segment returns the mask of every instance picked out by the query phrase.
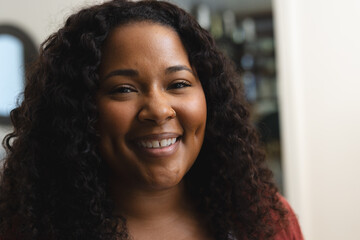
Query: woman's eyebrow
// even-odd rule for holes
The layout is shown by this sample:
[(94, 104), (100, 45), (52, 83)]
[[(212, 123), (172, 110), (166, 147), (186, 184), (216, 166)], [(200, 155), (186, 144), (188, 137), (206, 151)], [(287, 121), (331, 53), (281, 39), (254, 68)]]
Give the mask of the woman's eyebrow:
[(138, 76), (139, 74), (137, 70), (129, 69), (119, 69), (112, 71), (108, 74), (105, 76), (104, 80), (105, 80), (113, 76), (118, 76), (116, 75), (125, 76)]
[[(118, 69), (113, 71), (112, 71), (108, 74), (105, 76), (104, 80), (105, 80), (113, 76), (118, 76), (116, 75), (125, 76), (138, 76), (139, 74), (140, 73), (136, 70), (132, 69)], [(189, 72), (193, 74), (194, 76), (194, 72), (188, 67), (184, 65), (176, 65), (174, 66), (173, 66), (166, 68), (165, 72), (166, 74), (170, 74), (178, 71), (182, 71), (184, 70)]]
[(188, 67), (184, 65), (176, 65), (174, 66), (168, 67), (165, 71), (166, 74), (170, 74), (175, 72), (184, 70), (189, 72), (193, 74), (194, 76), (194, 72)]

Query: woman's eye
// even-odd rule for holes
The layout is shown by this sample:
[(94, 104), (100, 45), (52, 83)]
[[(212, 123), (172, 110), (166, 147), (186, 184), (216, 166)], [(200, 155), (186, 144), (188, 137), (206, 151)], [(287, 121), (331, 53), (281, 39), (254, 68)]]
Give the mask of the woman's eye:
[(136, 89), (132, 88), (133, 87), (124, 86), (120, 86), (122, 87), (118, 87), (111, 91), (112, 94), (116, 94), (118, 93), (122, 94), (123, 93), (127, 93), (136, 92)]
[(169, 88), (170, 89), (178, 89), (188, 87), (192, 86), (191, 85), (189, 82), (185, 81), (180, 81), (182, 82), (176, 82), (170, 85)]

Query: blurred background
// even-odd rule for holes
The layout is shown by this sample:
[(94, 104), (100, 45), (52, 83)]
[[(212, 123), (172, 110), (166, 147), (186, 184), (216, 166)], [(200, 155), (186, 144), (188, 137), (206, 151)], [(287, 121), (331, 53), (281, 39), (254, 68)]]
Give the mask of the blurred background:
[[(360, 92), (360, 29), (357, 25), (360, 21), (360, 0), (182, 0), (171, 0), (193, 14), (204, 28), (208, 29), (226, 55), (234, 61), (236, 67), (241, 74), (252, 113), (252, 121), (262, 135), (261, 141), (267, 153), (268, 161), (280, 190), (288, 199), (298, 216), (306, 239), (355, 239), (360, 239), (360, 219), (360, 173)], [(61, 26), (70, 14), (85, 6), (103, 1), (95, 0), (52, 0), (12, 1), (0, 0), (0, 136), (1, 140), (11, 129), (9, 111), (16, 106), (17, 98), (20, 102), (24, 84), (24, 66), (36, 57), (40, 43)], [(0, 146), (0, 158), (4, 157), (4, 150)]]

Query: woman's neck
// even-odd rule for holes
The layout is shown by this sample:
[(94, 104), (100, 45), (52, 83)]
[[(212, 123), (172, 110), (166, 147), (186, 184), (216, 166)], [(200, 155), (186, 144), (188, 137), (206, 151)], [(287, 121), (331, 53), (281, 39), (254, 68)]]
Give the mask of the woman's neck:
[(141, 221), (146, 220), (152, 221), (158, 219), (165, 218), (189, 211), (193, 210), (192, 202), (191, 202), (186, 193), (184, 184), (182, 182), (175, 186), (167, 189), (152, 189), (128, 187), (111, 186), (111, 195), (115, 201), (116, 213), (120, 214), (129, 220), (132, 219)]
[(141, 239), (141, 240), (160, 239), (171, 239), (175, 240), (180, 239), (195, 240), (212, 239), (203, 223), (201, 217), (199, 216), (193, 203), (186, 193), (185, 185), (182, 181), (179, 184), (171, 188), (159, 190), (128, 187), (127, 188), (111, 185), (111, 193), (116, 205), (116, 214), (120, 215), (126, 218), (127, 229), (134, 240)]

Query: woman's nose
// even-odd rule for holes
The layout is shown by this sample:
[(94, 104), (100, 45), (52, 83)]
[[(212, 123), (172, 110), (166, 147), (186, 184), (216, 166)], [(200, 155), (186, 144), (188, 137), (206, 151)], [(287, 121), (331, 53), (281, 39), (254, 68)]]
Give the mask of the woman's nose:
[(172, 107), (170, 103), (169, 99), (166, 95), (166, 93), (162, 93), (161, 91), (155, 91), (147, 95), (143, 100), (143, 104), (141, 109), (139, 113), (138, 114), (138, 119), (143, 122), (152, 122), (155, 124), (160, 125), (171, 119), (175, 118), (176, 117), (176, 113), (174, 109)]

